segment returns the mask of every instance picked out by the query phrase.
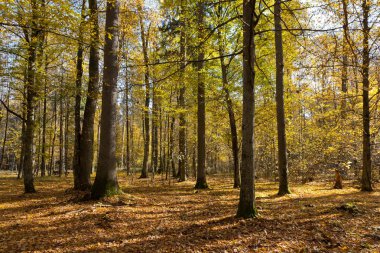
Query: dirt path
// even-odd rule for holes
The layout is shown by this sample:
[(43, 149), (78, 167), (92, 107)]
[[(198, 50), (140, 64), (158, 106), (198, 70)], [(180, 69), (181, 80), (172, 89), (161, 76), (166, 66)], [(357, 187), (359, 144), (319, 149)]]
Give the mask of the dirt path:
[(380, 252), (380, 192), (360, 193), (356, 188), (348, 187), (343, 190), (332, 190), (330, 185), (319, 183), (292, 186), (292, 195), (280, 198), (275, 196), (277, 185), (270, 183), (259, 183), (257, 187), (257, 198), (260, 217), (256, 219), (240, 220), (234, 218), (239, 191), (231, 188), (232, 180), (216, 177), (209, 180), (212, 190), (194, 191), (192, 182), (170, 184), (158, 180), (154, 183), (147, 181), (126, 179), (124, 175), (120, 175), (120, 183), (125, 194), (121, 196), (97, 202), (79, 202), (77, 194), (67, 190), (72, 182), (72, 178), (47, 178), (36, 182), (37, 194), (29, 195), (22, 194), (22, 182), (9, 177), (0, 177), (0, 252), (171, 252)]

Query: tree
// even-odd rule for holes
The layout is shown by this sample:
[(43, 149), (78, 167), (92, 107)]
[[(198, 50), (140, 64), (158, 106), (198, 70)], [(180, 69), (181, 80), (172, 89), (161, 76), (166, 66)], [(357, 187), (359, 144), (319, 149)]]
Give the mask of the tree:
[(362, 0), (363, 20), (363, 28), (362, 32), (363, 36), (362, 70), (363, 82), (363, 165), (361, 185), (361, 191), (372, 191), (371, 168), (372, 164), (371, 157), (370, 126), (370, 119), (369, 96), (369, 88), (370, 83), (369, 78), (370, 56), (369, 39), (370, 28), (368, 23), (369, 21), (370, 3), (366, 0)]
[[(43, 107), (42, 126), (42, 141), (41, 160), (40, 168), (41, 172), (41, 177), (44, 177), (46, 173), (46, 135), (47, 115), (47, 79), (45, 76), (44, 81), (43, 100)], [(46, 62), (47, 62), (46, 57), (45, 56), (45, 74), (46, 76), (47, 68)]]
[(32, 21), (31, 19), (32, 27), (30, 35), (28, 40), (29, 44), (28, 53), (27, 81), (26, 86), (26, 117), (24, 141), (24, 159), (23, 163), (24, 179), (24, 187), (25, 193), (33, 193), (35, 192), (33, 176), (33, 148), (34, 142), (35, 124), (34, 113), (36, 101), (38, 94), (38, 88), (35, 81), (36, 71), (37, 51), (42, 45), (43, 41), (40, 35), (42, 31), (41, 30), (38, 23), (41, 3), (37, 0), (31, 0), (32, 14)]
[(204, 39), (204, 34), (205, 30), (204, 27), (205, 5), (204, 1), (198, 1), (197, 6), (197, 13), (198, 35), (198, 51), (197, 68), (198, 74), (197, 78), (198, 86), (198, 91), (197, 95), (198, 107), (197, 117), (198, 121), (197, 136), (198, 152), (197, 156), (198, 162), (196, 183), (195, 188), (198, 189), (204, 189), (208, 187), (206, 180), (206, 173), (205, 169), (206, 153), (205, 133), (206, 129), (205, 92), (204, 68), (205, 64), (204, 59), (204, 51), (203, 47)]
[(90, 177), (93, 165), (94, 130), (94, 125), (96, 109), (97, 100), (99, 89), (99, 34), (98, 13), (97, 0), (89, 0), (90, 18), (89, 20), (91, 28), (90, 56), (89, 61), (89, 78), (87, 96), (83, 119), (83, 123), (80, 141), (80, 166), (81, 174), (79, 186), (80, 190), (87, 190), (91, 188), (91, 181)]
[(278, 195), (282, 196), (290, 193), (288, 186), (288, 166), (287, 157), (286, 138), (285, 123), (284, 100), (284, 70), (283, 47), (281, 17), (281, 0), (276, 0), (274, 8), (275, 32), (276, 61), (276, 100), (277, 124), (278, 146), (278, 159), (279, 181), (279, 190)]
[(76, 78), (75, 82), (76, 84), (75, 103), (74, 120), (75, 124), (74, 129), (74, 152), (73, 161), (74, 183), (74, 189), (78, 190), (82, 189), (81, 184), (82, 179), (83, 175), (80, 165), (81, 135), (81, 117), (80, 113), (81, 103), (81, 91), (82, 87), (83, 67), (83, 55), (84, 51), (83, 40), (83, 28), (85, 16), (85, 1), (87, 0), (82, 0), (81, 15), (81, 19), (79, 27), (79, 33), (77, 54), (76, 65)]
[(179, 177), (179, 181), (186, 181), (187, 159), (187, 155), (186, 132), (186, 125), (185, 98), (186, 88), (184, 76), (185, 75), (186, 59), (186, 36), (185, 29), (186, 31), (185, 6), (188, 1), (181, 0), (180, 6), (181, 10), (180, 17), (180, 55), (181, 59), (180, 70), (180, 82), (179, 97), (178, 102), (180, 111), (179, 116), (179, 158), (178, 165)]
[(254, 31), (257, 21), (255, 18), (255, 0), (244, 0), (243, 3), (243, 108), (242, 131), (242, 149), (241, 172), (241, 182), (240, 195), (237, 213), (237, 217), (247, 218), (256, 216), (257, 214), (255, 203), (254, 176), (254, 172), (255, 168), (254, 163), (254, 124), (255, 100), (254, 93), (255, 71), (254, 67), (255, 57), (255, 48)]
[[(218, 47), (220, 59), (220, 64), (222, 75), (222, 87), (225, 94), (225, 101), (227, 106), (227, 110), (229, 118), (230, 130), (232, 146), (233, 163), (234, 169), (234, 183), (233, 188), (240, 188), (240, 177), (239, 156), (239, 149), (238, 136), (234, 109), (233, 106), (233, 102), (230, 93), (228, 75), (229, 67), (232, 59), (231, 57), (230, 62), (226, 63), (225, 58), (226, 50), (225, 39), (222, 35), (221, 29), (218, 29)], [(223, 10), (221, 1), (219, 3), (219, 8), (217, 14), (221, 19), (222, 10)]]
[(106, 8), (106, 17), (104, 55), (103, 86), (102, 97), (101, 129), (100, 130), (100, 144), (99, 157), (95, 181), (91, 191), (91, 199), (98, 199), (104, 196), (116, 194), (119, 192), (119, 187), (117, 179), (116, 160), (115, 154), (116, 148), (116, 133), (117, 87), (117, 82), (119, 66), (118, 60), (119, 20), (119, 0), (108, 0)]
[(149, 33), (145, 34), (145, 29), (143, 16), (141, 3), (138, 7), (139, 9), (139, 20), (140, 24), (141, 36), (142, 46), (144, 59), (145, 69), (144, 79), (145, 83), (145, 96), (144, 119), (144, 152), (142, 168), (140, 178), (148, 178), (147, 171), (147, 166), (149, 154), (150, 134), (150, 119), (149, 115), (150, 97), (150, 82), (149, 78), (150, 78), (149, 68), (148, 47), (149, 46), (148, 41)]

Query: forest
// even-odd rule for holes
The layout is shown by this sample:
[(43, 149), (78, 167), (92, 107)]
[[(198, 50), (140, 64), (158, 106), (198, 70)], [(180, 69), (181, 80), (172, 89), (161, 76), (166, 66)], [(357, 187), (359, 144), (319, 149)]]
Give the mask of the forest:
[(0, 252), (306, 252), (380, 252), (380, 0), (62, 0), (1, 0), (0, 8)]

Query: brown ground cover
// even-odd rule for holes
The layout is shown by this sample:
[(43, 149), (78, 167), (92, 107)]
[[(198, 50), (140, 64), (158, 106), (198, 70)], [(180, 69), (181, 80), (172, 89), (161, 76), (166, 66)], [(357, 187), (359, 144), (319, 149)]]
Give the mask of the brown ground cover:
[(158, 176), (155, 181), (134, 179), (123, 174), (119, 175), (120, 184), (125, 194), (100, 201), (80, 201), (82, 195), (66, 189), (71, 188), (72, 178), (59, 178), (53, 177), (35, 180), (38, 193), (30, 195), (22, 194), (23, 188), (22, 181), (1, 173), (0, 182), (0, 252), (7, 252), (380, 252), (380, 192), (362, 193), (351, 183), (342, 190), (333, 190), (331, 183), (311, 183), (304, 185), (291, 185), (292, 194), (284, 197), (276, 197), (276, 183), (257, 183), (257, 204), (260, 215), (257, 219), (241, 220), (234, 217), (240, 191), (231, 188), (232, 179), (226, 176), (211, 177), (208, 179), (211, 190), (195, 191), (193, 180), (182, 183), (164, 181)]

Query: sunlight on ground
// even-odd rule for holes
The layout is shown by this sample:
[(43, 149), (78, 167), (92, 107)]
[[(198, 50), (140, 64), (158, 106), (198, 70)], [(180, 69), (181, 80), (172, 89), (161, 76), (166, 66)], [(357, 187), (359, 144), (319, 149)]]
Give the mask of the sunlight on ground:
[[(196, 191), (192, 188), (196, 182), (192, 180), (182, 183), (165, 181), (158, 177), (153, 182), (149, 179), (144, 180), (128, 177), (124, 174), (119, 175), (120, 184), (125, 194), (100, 201), (80, 202), (81, 194), (68, 190), (72, 183), (72, 177), (65, 178), (49, 177), (35, 180), (38, 193), (30, 195), (22, 194), (23, 187), (22, 180), (15, 180), (14, 175), (0, 174), (0, 251), (5, 252), (35, 251), (40, 252), (116, 251), (123, 252), (283, 252), (308, 252), (314, 251), (335, 252), (380, 252), (380, 192), (362, 193), (350, 183), (344, 190), (333, 190), (330, 183), (311, 183), (304, 185), (291, 185), (292, 194), (282, 197), (276, 197), (277, 187), (275, 183), (257, 183), (257, 204), (260, 215), (257, 219), (241, 220), (234, 218), (240, 190), (232, 189), (232, 179), (227, 176), (209, 177), (210, 190)], [(358, 209), (353, 211), (340, 209), (343, 205), (348, 203)]]

